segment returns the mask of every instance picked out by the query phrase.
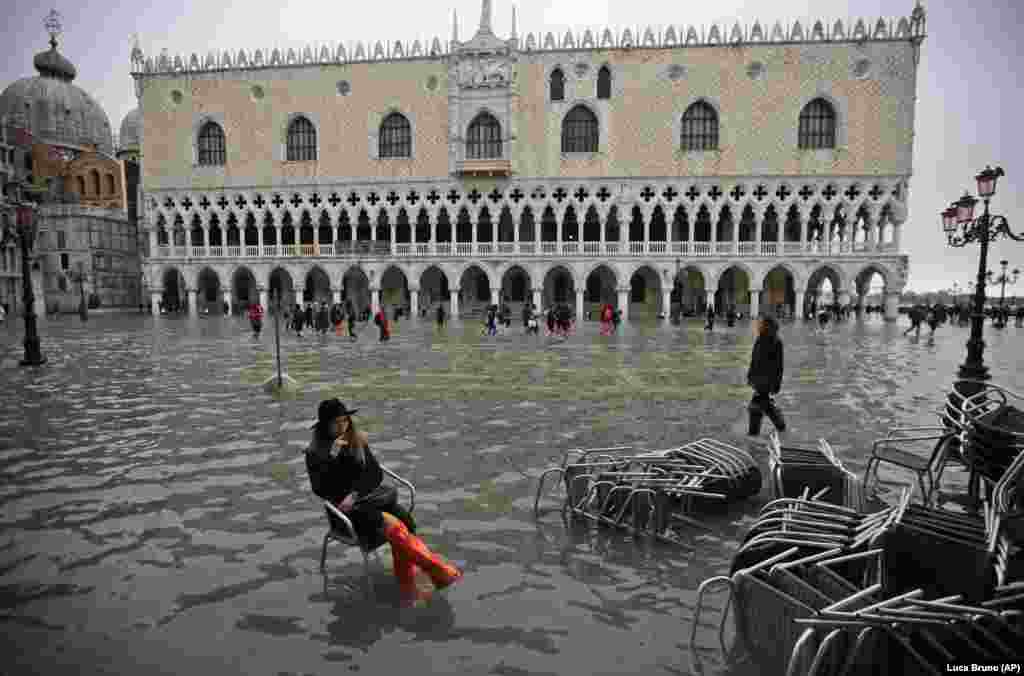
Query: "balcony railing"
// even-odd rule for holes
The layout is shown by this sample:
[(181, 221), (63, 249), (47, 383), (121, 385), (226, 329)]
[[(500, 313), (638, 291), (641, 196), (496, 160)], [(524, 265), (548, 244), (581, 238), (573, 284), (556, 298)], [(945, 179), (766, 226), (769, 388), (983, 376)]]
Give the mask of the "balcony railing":
[(209, 246), (157, 245), (153, 254), (155, 258), (214, 258), (349, 257), (388, 256), (451, 257), (533, 255), (577, 257), (582, 256), (627, 256), (760, 257), (795, 256), (844, 256), (874, 252), (894, 253), (900, 250), (894, 242), (877, 243), (869, 242), (752, 242), (654, 241), (650, 242), (588, 241), (556, 242), (552, 241), (486, 242), (397, 242), (360, 240), (331, 243)]

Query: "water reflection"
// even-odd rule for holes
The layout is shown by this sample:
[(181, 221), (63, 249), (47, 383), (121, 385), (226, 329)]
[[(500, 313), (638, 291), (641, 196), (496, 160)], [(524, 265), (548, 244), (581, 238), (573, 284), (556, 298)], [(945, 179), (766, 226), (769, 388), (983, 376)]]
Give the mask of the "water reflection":
[[(456, 322), (441, 334), (430, 324), (402, 322), (394, 339), (382, 346), (365, 330), (358, 341), (285, 335), (285, 366), (302, 387), (293, 399), (273, 400), (257, 386), (273, 372), (272, 331), (255, 341), (243, 322), (230, 319), (159, 319), (97, 315), (85, 326), (75, 319), (50, 320), (41, 328), (48, 367), (34, 371), (15, 367), (21, 344), (16, 325), (0, 328), (0, 590), (0, 612), (8, 642), (59, 642), (82, 663), (94, 658), (96, 635), (119, 637), (110, 673), (136, 673), (138, 654), (160, 655), (168, 672), (188, 671), (183, 653), (229, 658), (227, 673), (324, 673), (339, 666), (379, 673), (416, 663), (438, 673), (745, 673), (720, 655), (714, 598), (693, 654), (683, 645), (700, 580), (727, 570), (732, 553), (763, 499), (704, 517), (708, 531), (693, 529), (678, 547), (589, 526), (565, 526), (555, 512), (533, 520), (534, 478), (568, 448), (628, 444), (662, 449), (706, 436), (745, 446), (745, 381), (751, 343), (748, 326), (704, 332), (699, 323), (656, 327), (626, 326), (620, 335), (602, 339), (595, 323), (565, 342), (518, 335), (482, 338), (476, 324)], [(787, 371), (779, 401), (797, 442), (826, 437), (852, 470), (861, 471), (872, 439), (894, 424), (927, 424), (964, 353), (967, 328), (943, 327), (932, 341), (901, 336), (901, 327), (870, 320), (813, 332), (800, 324), (783, 326)], [(417, 514), (428, 543), (449, 558), (466, 561), (468, 578), (421, 609), (400, 609), (386, 554), (373, 567), (373, 595), (365, 593), (359, 553), (332, 545), (326, 578), (318, 572), (324, 514), (309, 490), (302, 456), (317, 400), (327, 392), (363, 409), (359, 419), (380, 459), (417, 483)], [(986, 359), (1000, 384), (1024, 391), (1013, 348), (1021, 330), (987, 331)], [(55, 669), (59, 658), (44, 650), (24, 665), (26, 673)], [(902, 475), (882, 473), (883, 488), (894, 492)]]

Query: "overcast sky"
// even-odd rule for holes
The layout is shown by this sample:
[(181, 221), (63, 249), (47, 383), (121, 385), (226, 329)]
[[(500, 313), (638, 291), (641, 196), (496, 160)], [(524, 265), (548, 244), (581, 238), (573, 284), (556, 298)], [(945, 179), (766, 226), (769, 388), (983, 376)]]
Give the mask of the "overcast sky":
[[(927, 31), (918, 72), (915, 145), (909, 207), (902, 242), (910, 258), (909, 290), (948, 289), (955, 280), (963, 287), (976, 275), (979, 247), (948, 248), (940, 229), (939, 212), (966, 190), (977, 192), (973, 176), (987, 164), (1001, 165), (1008, 175), (1001, 180), (992, 207), (1024, 232), (1021, 187), (1024, 183), (1024, 164), (1016, 165), (1012, 158), (1024, 158), (1022, 71), (1024, 60), (1024, 0), (925, 0)], [(91, 93), (106, 110), (116, 131), (124, 115), (136, 105), (128, 72), (133, 33), (138, 33), (146, 55), (205, 53), (211, 49), (247, 49), (377, 41), (451, 39), (453, 9), (458, 12), (460, 40), (471, 36), (480, 19), (480, 0), (391, 0), (381, 3), (312, 0), (167, 2), (129, 2), (125, 0), (51, 0), (65, 22), (60, 51), (75, 63), (79, 73), (76, 83)], [(850, 27), (850, 19), (906, 16), (913, 10), (913, 0), (727, 0), (687, 3), (652, 0), (522, 0), (516, 3), (519, 32), (555, 31), (653, 26), (752, 23), (756, 19), (769, 28), (777, 19), (786, 25), (799, 18), (806, 28), (819, 18), (831, 25), (837, 17)], [(51, 6), (17, 0), (0, 31), (0, 87), (33, 73), (32, 56), (48, 46), (43, 21)], [(1000, 258), (1024, 269), (1024, 243), (1002, 240), (990, 252), (990, 267), (995, 269)], [(511, 27), (512, 2), (494, 0), (493, 28), (499, 36), (507, 36)], [(1016, 288), (1024, 296), (1024, 280)]]

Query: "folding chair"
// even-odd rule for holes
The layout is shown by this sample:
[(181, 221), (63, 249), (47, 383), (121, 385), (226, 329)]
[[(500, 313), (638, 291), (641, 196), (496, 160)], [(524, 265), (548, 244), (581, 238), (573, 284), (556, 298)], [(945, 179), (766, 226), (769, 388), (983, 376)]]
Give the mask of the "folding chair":
[[(323, 504), (328, 517), (329, 528), (323, 539), (320, 566), (321, 571), (324, 572), (328, 543), (334, 541), (358, 548), (363, 557), (365, 574), (370, 578), (369, 563), (369, 554), (376, 551), (382, 544), (375, 547), (365, 547), (358, 537), (348, 516), (328, 501), (324, 500)], [(409, 501), (408, 512), (412, 514), (415, 507), (415, 497), (416, 491), (413, 484), (382, 465), (382, 472), (401, 486), (405, 487), (409, 493)], [(336, 521), (331, 519), (332, 514)]]
[[(891, 429), (885, 438), (874, 442), (870, 457), (865, 468), (863, 484), (866, 490), (870, 480), (874, 477), (876, 490), (878, 482), (878, 468), (883, 463), (894, 465), (911, 471), (916, 475), (922, 498), (922, 504), (930, 505), (932, 493), (937, 489), (948, 458), (954, 434), (944, 427), (934, 426), (921, 427)], [(926, 455), (911, 450), (915, 444), (920, 445), (922, 441), (933, 443), (930, 454)]]

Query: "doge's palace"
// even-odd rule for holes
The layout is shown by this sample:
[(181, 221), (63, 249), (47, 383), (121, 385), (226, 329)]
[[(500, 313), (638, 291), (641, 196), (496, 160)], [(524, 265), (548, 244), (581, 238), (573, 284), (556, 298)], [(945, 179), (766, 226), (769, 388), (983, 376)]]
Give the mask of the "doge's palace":
[(395, 42), (289, 50), (218, 51), (205, 55), (147, 57), (137, 45), (131, 62), (139, 103), (144, 219), (150, 244), (144, 274), (153, 302), (185, 303), (195, 313), (206, 303), (228, 302), (236, 310), (279, 291), (284, 302), (352, 299), (357, 307), (407, 305), (413, 312), (443, 302), (454, 316), (492, 302), (574, 303), (579, 315), (593, 303), (612, 302), (630, 316), (702, 311), (707, 304), (753, 314), (767, 306), (801, 310), (828, 284), (841, 302), (861, 303), (875, 274), (884, 286), (886, 317), (893, 320), (909, 263), (900, 246), (911, 177), (917, 64), (925, 30), (925, 12), (918, 4), (908, 17), (874, 22), (714, 26), (573, 33), (517, 34), (500, 39), (491, 29), (491, 0), (483, 0), (479, 23), (471, 39), (460, 42), (455, 19), (450, 41)]

